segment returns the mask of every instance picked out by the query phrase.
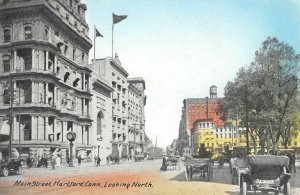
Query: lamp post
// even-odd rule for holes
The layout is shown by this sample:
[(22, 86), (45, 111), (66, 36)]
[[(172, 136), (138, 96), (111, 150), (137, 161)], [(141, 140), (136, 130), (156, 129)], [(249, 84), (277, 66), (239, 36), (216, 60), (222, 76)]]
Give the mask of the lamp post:
[(68, 132), (66, 136), (70, 143), (70, 156), (69, 167), (74, 167), (73, 160), (73, 141), (75, 141), (76, 137), (76, 133), (74, 132)]

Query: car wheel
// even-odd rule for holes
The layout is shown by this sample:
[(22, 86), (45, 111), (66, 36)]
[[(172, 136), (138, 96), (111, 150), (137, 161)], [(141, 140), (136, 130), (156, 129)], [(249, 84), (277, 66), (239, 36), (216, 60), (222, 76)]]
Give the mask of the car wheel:
[(7, 167), (5, 167), (2, 172), (4, 177), (7, 177), (9, 175), (9, 171)]
[(23, 167), (19, 167), (17, 171), (18, 176), (19, 175), (21, 175), (25, 172), (24, 171)]

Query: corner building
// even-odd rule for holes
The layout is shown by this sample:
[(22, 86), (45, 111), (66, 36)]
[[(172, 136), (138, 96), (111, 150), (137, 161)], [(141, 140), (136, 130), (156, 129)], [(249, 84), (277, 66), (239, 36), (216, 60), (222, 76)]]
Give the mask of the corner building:
[[(91, 70), (87, 68), (88, 58), (88, 53), (92, 45), (88, 35), (88, 25), (85, 20), (86, 5), (77, 0), (12, 0), (8, 1), (0, 1), (0, 91), (1, 95), (0, 104), (0, 132), (5, 131), (11, 127), (8, 119), (12, 116), (12, 148), (16, 154), (34, 154), (38, 155), (49, 154), (61, 154), (63, 160), (69, 157), (69, 143), (66, 139), (66, 134), (71, 131), (76, 132), (77, 137), (73, 147), (75, 156), (79, 154), (84, 157), (89, 156), (93, 148), (91, 144), (91, 131), (90, 104), (91, 99), (90, 84)], [(7, 154), (8, 141), (0, 144), (2, 154)]]

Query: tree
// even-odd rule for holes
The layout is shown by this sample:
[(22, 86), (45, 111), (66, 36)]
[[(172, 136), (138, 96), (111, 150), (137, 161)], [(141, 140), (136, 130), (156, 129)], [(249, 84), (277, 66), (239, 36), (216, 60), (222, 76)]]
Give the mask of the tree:
[[(240, 69), (234, 82), (228, 82), (225, 88), (225, 101), (224, 105), (229, 117), (235, 114), (233, 110), (237, 108), (240, 110), (245, 110), (245, 88), (242, 87), (247, 85), (247, 104), (249, 112), (249, 134), (252, 139), (254, 147), (256, 147), (256, 141), (259, 141), (261, 146), (265, 147), (265, 142), (271, 141), (273, 150), (277, 149), (280, 138), (285, 142), (287, 142), (289, 138), (289, 132), (297, 127), (291, 128), (297, 124), (293, 122), (295, 118), (294, 114), (299, 109), (298, 90), (299, 62), (299, 55), (296, 55), (292, 47), (283, 42), (279, 42), (277, 38), (267, 38), (267, 40), (262, 43), (262, 47), (257, 51), (255, 53), (255, 58), (248, 68), (244, 68)], [(245, 114), (241, 114), (240, 118), (245, 125)], [(261, 138), (258, 140), (253, 140), (257, 137)]]

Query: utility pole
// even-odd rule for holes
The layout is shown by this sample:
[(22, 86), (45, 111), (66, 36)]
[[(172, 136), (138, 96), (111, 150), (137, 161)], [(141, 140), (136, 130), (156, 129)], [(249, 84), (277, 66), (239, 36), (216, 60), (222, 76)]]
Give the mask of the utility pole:
[(249, 132), (248, 119), (248, 107), (247, 92), (247, 86), (245, 83), (245, 103), (246, 119), (246, 147), (247, 155), (249, 155), (249, 134), (248, 136)]

